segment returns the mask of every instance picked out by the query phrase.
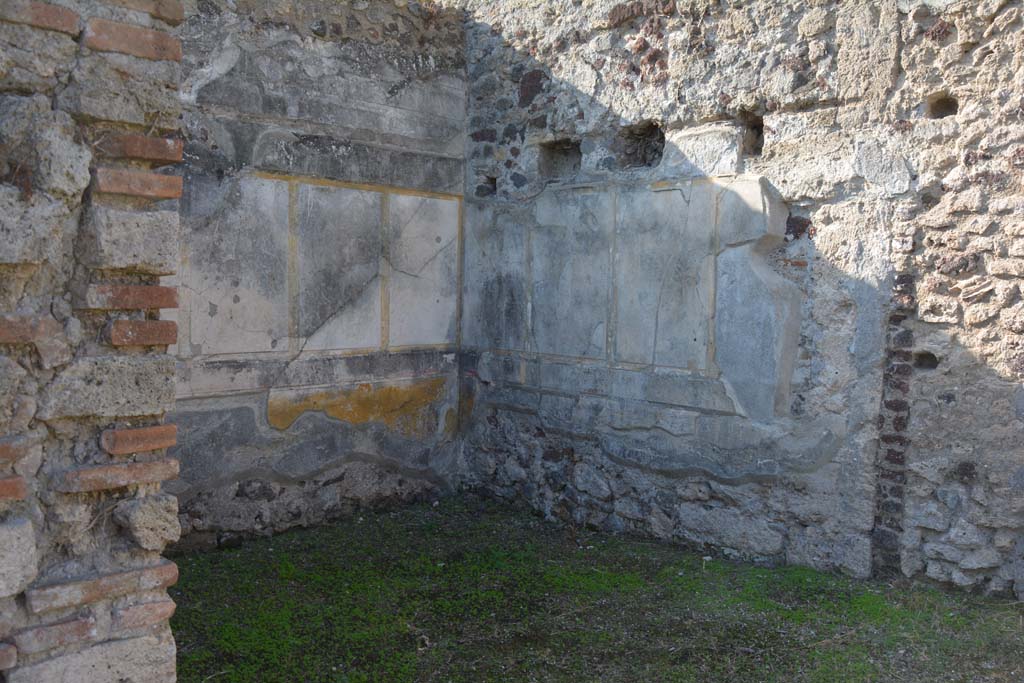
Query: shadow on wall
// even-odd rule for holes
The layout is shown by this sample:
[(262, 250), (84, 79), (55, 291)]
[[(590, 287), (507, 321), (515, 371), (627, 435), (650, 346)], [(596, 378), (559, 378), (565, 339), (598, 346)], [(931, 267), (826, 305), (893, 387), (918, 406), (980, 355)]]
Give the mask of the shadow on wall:
[[(466, 481), (500, 496), (525, 500), (551, 518), (711, 547), (755, 561), (797, 563), (864, 576), (900, 572), (999, 591), (1024, 592), (1024, 509), (1017, 501), (1024, 486), (1024, 460), (1020, 453), (991, 453), (962, 441), (944, 444), (915, 433), (912, 411), (935, 406), (915, 385), (934, 387), (944, 359), (955, 360), (951, 384), (964, 376), (991, 391), (1012, 397), (1019, 385), (989, 368), (942, 330), (917, 321), (913, 274), (893, 272), (888, 215), (837, 198), (821, 226), (788, 210), (770, 181), (742, 171), (764, 149), (763, 110), (742, 111), (733, 119), (691, 126), (626, 113), (630, 91), (589, 74), (561, 78), (496, 26), (469, 24), (470, 121), (468, 157), (461, 398), (464, 415)], [(1007, 401), (992, 420), (1020, 424)], [(661, 78), (657, 61), (643, 64), (643, 77)], [(958, 421), (956, 395), (943, 406)], [(867, 168), (862, 174), (876, 178), (887, 169)]]

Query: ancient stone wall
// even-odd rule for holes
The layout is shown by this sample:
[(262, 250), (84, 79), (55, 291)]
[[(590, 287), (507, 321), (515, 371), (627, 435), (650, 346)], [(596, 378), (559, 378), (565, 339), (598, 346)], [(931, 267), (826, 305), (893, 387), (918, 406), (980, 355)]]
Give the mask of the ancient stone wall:
[(177, 291), (158, 282), (177, 269), (178, 206), (182, 183), (169, 165), (181, 160), (181, 144), (170, 137), (178, 126), (180, 42), (169, 33), (184, 15), (175, 1), (46, 2), (7, 0), (0, 4), (0, 463), (0, 665), (8, 683), (56, 681), (174, 681), (175, 645), (166, 622), (175, 609), (164, 590), (178, 578), (175, 565), (159, 557), (165, 544), (178, 539), (177, 502), (159, 489), (162, 481), (176, 476), (179, 464), (163, 450), (175, 442), (175, 429), (161, 420), (174, 401), (174, 361), (164, 351), (175, 339), (175, 322), (160, 319), (160, 311), (177, 305)]
[[(1012, 243), (1020, 194), (1019, 2), (733, 3), (694, 1), (523, 3), (446, 2), (452, 12), (417, 3), (204, 3), (184, 23), (186, 159), (178, 388), (183, 480), (169, 486), (182, 500), (184, 528), (203, 542), (315, 522), (364, 504), (405, 499), (450, 487), (474, 486), (528, 501), (550, 516), (720, 548), (737, 556), (842, 569), (856, 575), (899, 572), (1000, 591), (1011, 588), (1021, 572), (1018, 427), (1017, 286)], [(405, 216), (418, 217), (411, 235), (398, 235)], [(463, 186), (466, 190), (464, 256), (460, 240)]]
[(1024, 8), (1019, 0), (810, 0), (790, 3), (701, 0), (450, 0), (445, 7), (405, 1), (213, 0), (179, 6), (174, 0), (7, 0), (0, 7), (0, 547), (0, 667), (8, 680), (173, 680), (173, 643), (165, 622), (174, 610), (164, 591), (177, 572), (159, 553), (183, 531), (198, 545), (313, 523), (371, 505), (470, 487), (529, 503), (552, 518), (705, 546), (757, 561), (799, 563), (863, 576), (896, 573), (1024, 597), (1023, 323), (1024, 222)]
[[(1020, 228), (1024, 134), (1022, 3), (1007, 0), (759, 3), (698, 0), (519, 2), (468, 2), (467, 44), (470, 112), (467, 181), (463, 401), (474, 408), (464, 447), (474, 480), (500, 495), (525, 499), (547, 514), (568, 520), (713, 546), (746, 557), (843, 569), (857, 575), (896, 572), (995, 591), (1024, 591), (1021, 490), (1024, 456), (1021, 449), (1019, 279), (1015, 241)], [(749, 186), (786, 203), (788, 218), (772, 219), (774, 200), (745, 201), (750, 216), (736, 224), (728, 212)], [(737, 250), (721, 233), (763, 223), (770, 227)], [(700, 177), (722, 189), (718, 200), (700, 207)]]
[(415, 499), (442, 491), (457, 459), (457, 358), (465, 102), (461, 15), (413, 4), (291, 2), (278, 5), (248, 1), (200, 3), (179, 30), (184, 42), (183, 85), (186, 168), (182, 220), (177, 406), (181, 479), (167, 487), (178, 496), (188, 542), (205, 544), (312, 523), (349, 513), (359, 506)]

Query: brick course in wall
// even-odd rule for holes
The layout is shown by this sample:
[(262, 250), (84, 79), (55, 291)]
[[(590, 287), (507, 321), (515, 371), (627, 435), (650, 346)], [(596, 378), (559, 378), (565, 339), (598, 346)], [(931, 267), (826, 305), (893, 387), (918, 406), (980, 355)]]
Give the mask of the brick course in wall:
[(880, 576), (898, 576), (902, 570), (900, 547), (904, 530), (905, 492), (907, 485), (907, 452), (911, 445), (907, 432), (910, 415), (910, 394), (913, 371), (912, 364), (913, 332), (904, 325), (917, 308), (913, 274), (901, 273), (896, 276), (893, 288), (892, 311), (889, 316), (887, 331), (887, 361), (883, 376), (882, 397), (878, 421), (880, 433), (875, 465), (876, 471), (875, 525), (872, 531), (872, 566), (874, 574)]
[[(162, 121), (161, 131), (171, 132), (178, 117), (176, 64), (181, 58), (181, 42), (169, 32), (184, 16), (178, 0), (83, 1), (70, 7), (29, 0), (0, 2), (0, 28), (17, 27), (23, 44), (5, 53), (5, 74), (0, 79), (0, 186), (4, 203), (0, 222), (0, 384), (0, 517), (0, 597), (5, 617), (0, 622), (0, 669), (12, 681), (74, 680), (89, 683), (112, 679), (166, 683), (174, 681), (174, 645), (167, 623), (174, 609), (163, 591), (177, 579), (177, 567), (159, 559), (163, 544), (177, 537), (177, 527), (163, 519), (175, 500), (158, 493), (159, 483), (177, 475), (179, 463), (162, 455), (175, 441), (175, 425), (160, 424), (173, 405), (173, 363), (166, 360), (166, 346), (175, 342), (175, 322), (156, 319), (159, 309), (177, 306), (177, 290), (159, 284), (158, 276), (173, 274), (176, 264), (176, 207), (166, 204), (181, 195), (181, 181), (168, 166), (181, 160), (181, 141), (156, 136), (149, 122)], [(72, 521), (77, 513), (96, 521), (85, 525)], [(164, 201), (161, 212), (152, 211), (154, 201)]]

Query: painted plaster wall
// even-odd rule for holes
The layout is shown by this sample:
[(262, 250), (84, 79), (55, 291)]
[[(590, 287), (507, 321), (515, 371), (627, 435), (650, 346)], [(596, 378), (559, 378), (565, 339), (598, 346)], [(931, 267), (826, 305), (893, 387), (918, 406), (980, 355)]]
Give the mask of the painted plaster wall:
[[(447, 485), (442, 473), (455, 468), (459, 315), (465, 87), (461, 63), (461, 22), (453, 15), (418, 12), (381, 4), (366, 10), (298, 2), (271, 11), (261, 4), (205, 4), (184, 24), (187, 174), (182, 213), (182, 304), (179, 317), (177, 422), (183, 473), (174, 490), (182, 504), (182, 522), (190, 543), (211, 544), (242, 534), (273, 531), (343, 515), (358, 507), (434, 495)], [(437, 47), (419, 48), (429, 38)]]

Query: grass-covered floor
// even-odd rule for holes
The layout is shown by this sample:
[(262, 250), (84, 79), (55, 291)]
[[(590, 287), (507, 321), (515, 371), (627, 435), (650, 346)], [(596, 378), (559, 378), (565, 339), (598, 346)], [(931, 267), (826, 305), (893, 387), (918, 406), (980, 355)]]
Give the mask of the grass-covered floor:
[(942, 592), (929, 587), (864, 583), (800, 568), (766, 569), (701, 558), (671, 546), (588, 532), (574, 536), (527, 513), (473, 500), (412, 508), (250, 542), (239, 548), (177, 557), (183, 578), (172, 594), (179, 606), (172, 623), (179, 645), (179, 681), (223, 683), (326, 681), (546, 681), (853, 682), (1024, 681), (1024, 608), (1016, 604)]

